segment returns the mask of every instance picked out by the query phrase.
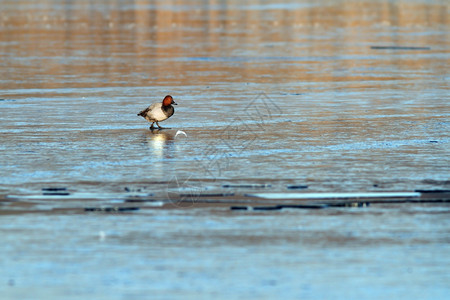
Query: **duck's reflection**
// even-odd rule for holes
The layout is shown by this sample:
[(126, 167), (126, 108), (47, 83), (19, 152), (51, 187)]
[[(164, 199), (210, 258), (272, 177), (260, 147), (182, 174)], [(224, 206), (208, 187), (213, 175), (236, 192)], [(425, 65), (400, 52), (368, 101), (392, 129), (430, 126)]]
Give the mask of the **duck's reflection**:
[(165, 159), (169, 159), (174, 158), (177, 151), (181, 147), (183, 143), (175, 143), (175, 140), (182, 140), (187, 138), (187, 134), (183, 131), (179, 130), (153, 128), (146, 132), (144, 137), (145, 143), (151, 151), (154, 158), (161, 161)]
[(149, 148), (152, 152), (152, 154), (156, 159), (160, 160), (173, 158), (174, 148), (175, 131), (171, 130), (163, 129), (158, 129), (154, 128), (146, 132), (146, 136), (145, 139), (147, 144)]
[(151, 161), (151, 173), (153, 178), (159, 178), (165, 180), (174, 176), (173, 172), (180, 163), (178, 160), (174, 160), (173, 158), (182, 158), (183, 149), (187, 146), (186, 141), (182, 140), (187, 138), (187, 134), (183, 131), (179, 130), (174, 130), (166, 128), (160, 129), (154, 128), (146, 131), (144, 136), (145, 144), (149, 149), (151, 154), (149, 158)]

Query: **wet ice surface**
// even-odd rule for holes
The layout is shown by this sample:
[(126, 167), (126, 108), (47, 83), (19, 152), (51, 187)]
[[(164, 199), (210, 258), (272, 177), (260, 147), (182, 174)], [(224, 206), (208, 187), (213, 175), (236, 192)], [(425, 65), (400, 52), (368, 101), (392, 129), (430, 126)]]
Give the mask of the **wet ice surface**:
[(89, 297), (100, 299), (132, 299), (145, 297), (222, 298), (277, 298), (281, 297), (308, 299), (378, 299), (382, 298), (421, 299), (444, 299), (448, 295), (449, 239), (449, 206), (414, 206), (371, 207), (366, 209), (324, 210), (284, 210), (279, 212), (239, 213), (218, 209), (170, 210), (153, 210), (129, 214), (91, 214), (77, 215), (33, 214), (22, 216), (2, 216), (0, 226), (2, 233), (2, 294), (4, 299), (24, 299), (33, 291), (33, 298), (71, 298)]
[[(337, 96), (327, 92), (305, 94), (298, 96), (287, 96), (279, 94), (260, 94), (254, 89), (254, 96), (234, 90), (235, 96), (221, 101), (221, 96), (209, 95), (207, 91), (195, 91), (206, 96), (179, 96), (175, 116), (161, 124), (173, 129), (150, 132), (146, 122), (134, 114), (148, 104), (144, 95), (156, 95), (158, 91), (148, 88), (126, 88), (126, 94), (142, 94), (143, 100), (120, 95), (120, 88), (115, 88), (104, 96), (87, 95), (76, 98), (28, 98), (2, 103), (3, 119), (1, 152), (4, 159), (2, 170), (5, 175), (0, 180), (3, 187), (39, 189), (42, 185), (55, 184), (77, 189), (79, 182), (111, 182), (118, 183), (169, 180), (173, 178), (217, 179), (218, 186), (230, 180), (270, 183), (274, 181), (293, 180), (309, 184), (317, 190), (357, 191), (371, 189), (374, 184), (389, 190), (428, 188), (446, 181), (449, 173), (448, 146), (448, 124), (447, 95), (441, 94), (442, 99), (431, 99), (422, 94), (419, 99), (410, 93), (400, 96), (407, 98), (389, 103), (385, 100), (361, 100), (353, 97), (379, 97), (379, 92), (366, 92), (354, 95)], [(264, 111), (267, 107), (263, 101), (276, 104), (274, 113)], [(246, 109), (246, 97), (254, 104)], [(187, 135), (174, 135), (180, 129)], [(193, 91), (195, 87), (187, 87), (187, 91)], [(155, 96), (151, 100), (160, 100)]]
[[(288, 2), (210, 3), (190, 2), (186, 5), (141, 1), (51, 2), (0, 1), (0, 203), (2, 239), (0, 284), (7, 297), (26, 296), (31, 287), (36, 295), (51, 296), (140, 297), (154, 292), (176, 296), (281, 296), (309, 298), (333, 298), (335, 292), (343, 298), (440, 298), (449, 293), (449, 259), (439, 254), (448, 252), (448, 206), (373, 206), (359, 210), (287, 211), (256, 214), (227, 211), (229, 207), (172, 210), (156, 209), (160, 200), (193, 189), (202, 193), (288, 193), (287, 185), (308, 185), (306, 192), (411, 192), (417, 189), (449, 189), (449, 152), (448, 19), (444, 13), (449, 7), (442, 1), (404, 3), (335, 1), (319, 4)], [(136, 113), (170, 93), (178, 104), (174, 117), (160, 124), (171, 128), (152, 132)], [(158, 201), (135, 204), (146, 209), (123, 214), (80, 213), (83, 208), (122, 204), (131, 195), (155, 197)], [(63, 187), (69, 195), (45, 197), (42, 188)]]

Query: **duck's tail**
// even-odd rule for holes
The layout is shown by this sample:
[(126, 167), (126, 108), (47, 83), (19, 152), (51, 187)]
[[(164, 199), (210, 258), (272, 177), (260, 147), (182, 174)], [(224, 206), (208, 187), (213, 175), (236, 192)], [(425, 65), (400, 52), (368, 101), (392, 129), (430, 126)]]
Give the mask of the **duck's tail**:
[(143, 110), (137, 114), (137, 116), (141, 116), (145, 118), (146, 115), (148, 111), (148, 109), (145, 109)]

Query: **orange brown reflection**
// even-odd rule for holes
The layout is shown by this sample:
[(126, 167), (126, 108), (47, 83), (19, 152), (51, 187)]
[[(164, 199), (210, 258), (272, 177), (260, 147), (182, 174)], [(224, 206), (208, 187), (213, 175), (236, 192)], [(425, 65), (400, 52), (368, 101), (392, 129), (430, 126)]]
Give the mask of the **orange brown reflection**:
[[(447, 1), (433, 1), (426, 3), (403, 1), (329, 1), (320, 5), (313, 1), (272, 2), (260, 1), (194, 1), (187, 4), (183, 1), (43, 1), (33, 4), (27, 1), (2, 1), (0, 16), (0, 65), (0, 89), (129, 86), (208, 84), (212, 82), (258, 82), (263, 83), (361, 81), (391, 81), (397, 78), (376, 70), (370, 77), (353, 71), (362, 67), (373, 68), (373, 60), (362, 59), (357, 56), (390, 55), (371, 50), (369, 45), (433, 45), (430, 53), (443, 51), (449, 36), (431, 33), (448, 29)], [(408, 57), (398, 58), (377, 61), (376, 66), (397, 64), (400, 70), (407, 69), (420, 75), (423, 69), (430, 69), (437, 75), (446, 74), (446, 63), (441, 59)], [(356, 87), (368, 88), (371, 84), (362, 83)], [(415, 34), (423, 32), (431, 34)]]

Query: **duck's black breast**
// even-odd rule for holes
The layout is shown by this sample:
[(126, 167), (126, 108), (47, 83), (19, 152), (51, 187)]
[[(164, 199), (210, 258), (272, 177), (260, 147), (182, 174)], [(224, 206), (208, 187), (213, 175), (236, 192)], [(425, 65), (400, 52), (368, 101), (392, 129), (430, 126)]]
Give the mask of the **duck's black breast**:
[(174, 113), (174, 107), (171, 105), (167, 106), (162, 106), (162, 109), (167, 117), (169, 117), (173, 115)]

